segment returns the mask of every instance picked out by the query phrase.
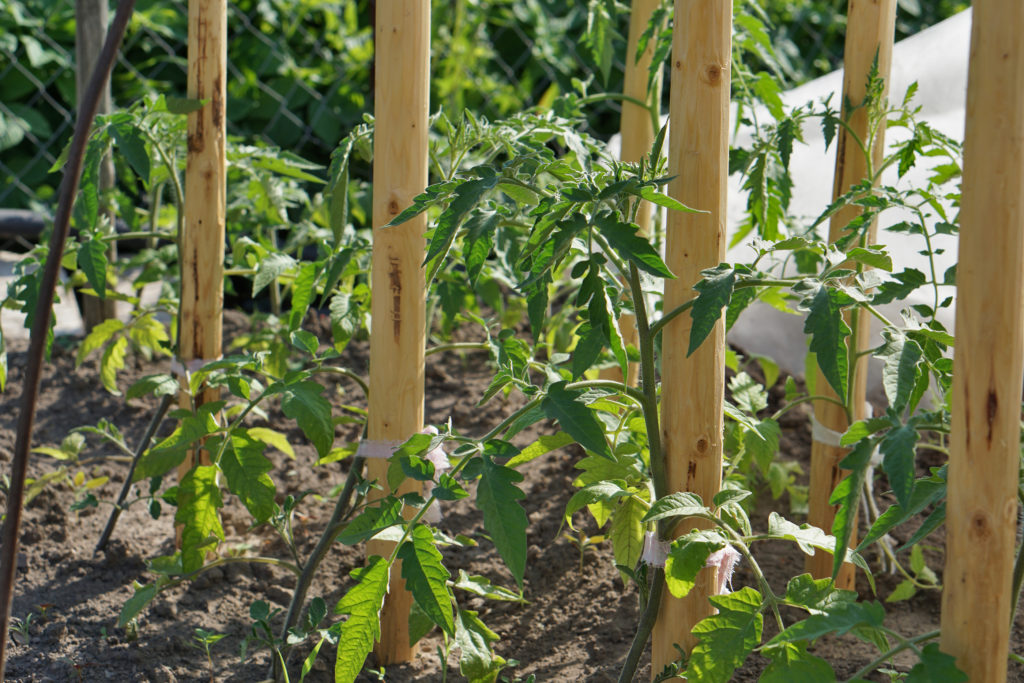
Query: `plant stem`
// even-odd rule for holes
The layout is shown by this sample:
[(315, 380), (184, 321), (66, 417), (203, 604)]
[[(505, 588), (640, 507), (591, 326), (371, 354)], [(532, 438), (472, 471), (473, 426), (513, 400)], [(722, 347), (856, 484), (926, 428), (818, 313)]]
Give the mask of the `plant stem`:
[(889, 632), (902, 640), (898, 645), (881, 655), (867, 665), (856, 672), (845, 682), (848, 683), (859, 680), (896, 654), (906, 649), (912, 648), (916, 649), (916, 644), (925, 641), (937, 638), (940, 634), (940, 630), (934, 630), (909, 639), (903, 639), (900, 635)]
[(321, 366), (314, 371), (323, 374), (333, 374), (342, 376), (351, 380), (359, 385), (365, 397), (369, 395), (369, 388), (366, 382), (357, 374), (347, 369), (333, 366)]
[(364, 460), (361, 456), (356, 456), (352, 462), (343, 489), (340, 493), (331, 517), (317, 544), (303, 566), (296, 585), (280, 634), (280, 639), (285, 643), (289, 630), (298, 622), (310, 585), (319, 565), (326, 556), (340, 528), (350, 512), (352, 495), (361, 476)]
[(634, 679), (635, 673), (641, 656), (649, 639), (658, 615), (665, 583), (663, 568), (651, 567), (652, 576), (647, 604), (639, 622), (637, 630), (619, 676), (618, 683), (631, 683)]
[[(1011, 628), (1020, 598), (1022, 587), (1024, 583), (1024, 541), (1018, 549), (1012, 576), (1012, 582), (1010, 611)], [(1018, 498), (1024, 504), (1024, 488), (1018, 486)]]
[(483, 342), (462, 342), (456, 343), (441, 344), (434, 346), (425, 350), (426, 356), (449, 351), (488, 351), (491, 347)]
[(123, 504), (132, 486), (134, 472), (141, 457), (146, 450), (174, 400), (174, 395), (165, 395), (162, 399), (160, 405), (150, 421), (133, 457), (123, 485), (107, 523), (95, 547), (94, 553), (99, 553), (104, 549), (112, 534), (117, 521), (123, 509)]
[(630, 264), (629, 272), (631, 293), (633, 300), (641, 361), (640, 371), (642, 392), (642, 404), (648, 440), (650, 464), (656, 500), (668, 494), (667, 476), (662, 449), (658, 411), (654, 351), (654, 333), (649, 323), (638, 269), (634, 264)]

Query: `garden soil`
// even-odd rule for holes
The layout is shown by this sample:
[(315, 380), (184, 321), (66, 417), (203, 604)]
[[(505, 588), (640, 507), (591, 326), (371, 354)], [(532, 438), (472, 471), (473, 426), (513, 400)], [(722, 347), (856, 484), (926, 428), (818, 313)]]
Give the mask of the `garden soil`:
[[(268, 676), (269, 652), (252, 644), (242, 660), (239, 647), (252, 628), (248, 607), (259, 598), (278, 608), (285, 608), (296, 580), (287, 570), (247, 561), (212, 569), (191, 583), (164, 591), (139, 617), (137, 634), (130, 635), (115, 624), (134, 581), (147, 582), (146, 559), (173, 552), (173, 519), (167, 508), (154, 520), (141, 502), (125, 511), (105, 552), (93, 554), (111, 505), (71, 512), (74, 494), (68, 482), (53, 481), (30, 501), (23, 523), (13, 614), (27, 626), (13, 632), (7, 674), (10, 681), (111, 681), (165, 683), (176, 681), (262, 681)], [(459, 599), (501, 637), (496, 652), (518, 663), (502, 672), (506, 681), (614, 681), (628, 649), (638, 616), (636, 591), (623, 583), (614, 565), (609, 541), (588, 548), (583, 555), (565, 535), (562, 517), (582, 451), (570, 446), (524, 465), (524, 504), (530, 520), (524, 604), (487, 601), (459, 592)], [(125, 401), (102, 390), (95, 357), (75, 368), (76, 343), (58, 339), (43, 376), (33, 446), (58, 446), (72, 427), (110, 420), (134, 447), (156, 407), (154, 400)], [(450, 420), (463, 434), (482, 435), (517, 405), (515, 396), (475, 405), (491, 378), (484, 353), (434, 355), (428, 358), (426, 420), (438, 425)], [(304, 555), (313, 547), (332, 510), (326, 494), (345, 479), (347, 462), (314, 468), (315, 452), (295, 426), (272, 405), (265, 418), (270, 427), (286, 432), (295, 447), (295, 460), (269, 450), (280, 495), (315, 492), (302, 501), (294, 521), (297, 544)], [(485, 534), (471, 498), (445, 507), (441, 529), (478, 540), (477, 547), (445, 549), (446, 566), (454, 573), (461, 569), (510, 587), (515, 584)], [(250, 530), (244, 507), (225, 495), (223, 553), (290, 559), (285, 546), (267, 526)], [(383, 681), (459, 681), (457, 651), (449, 654), (447, 680), (441, 675), (441, 638), (436, 631), (425, 637), (412, 664), (387, 667)], [(6, 478), (13, 449), (25, 366), (24, 345), (11, 348), (8, 389), (0, 398), (0, 461)], [(310, 593), (334, 605), (351, 583), (349, 573), (364, 561), (360, 549), (337, 545), (323, 564)], [(888, 607), (887, 626), (909, 636), (939, 627), (940, 597), (934, 590)], [(802, 571), (803, 557), (794, 543), (773, 543), (755, 547), (755, 555), (777, 591), (782, 591), (788, 578)], [(813, 651), (831, 662), (841, 680), (873, 658), (875, 650), (852, 637), (821, 640)], [(92, 437), (82, 457), (97, 459), (84, 468), (88, 476), (110, 476), (97, 497), (112, 502), (125, 478), (128, 463)], [(784, 417), (781, 457), (807, 464), (810, 444), (806, 413), (796, 408)], [(130, 357), (118, 384), (123, 388), (142, 375), (168, 371), (168, 361)], [(327, 384), (327, 394), (336, 405), (366, 405), (356, 387), (340, 378)], [(763, 528), (772, 508), (790, 516), (788, 498), (773, 501), (766, 487), (759, 488), (754, 525)], [(332, 681), (334, 649), (326, 644), (307, 681)], [(356, 372), (367, 372), (367, 343), (353, 342), (340, 362)], [(211, 647), (212, 667), (193, 637), (197, 628), (227, 635)], [(755, 653), (732, 680), (755, 681), (768, 661)], [(928, 538), (928, 562), (942, 577), (942, 530)], [(36, 479), (59, 468), (61, 462), (34, 454), (29, 472)], [(226, 323), (227, 338), (248, 330), (247, 318), (229, 313)], [(900, 581), (895, 576), (877, 573), (878, 600), (887, 596)], [(554, 429), (551, 423), (539, 423), (516, 439), (521, 446)], [(357, 441), (360, 431), (356, 425), (339, 425), (336, 442)], [(1013, 651), (1024, 655), (1023, 618), (1018, 616), (1013, 634)], [(742, 564), (731, 582), (734, 589), (752, 584), (753, 576)], [(592, 534), (599, 533), (581, 512), (576, 525)], [(1024, 668), (1011, 663), (1010, 680), (1024, 680)], [(863, 598), (873, 599), (864, 575), (857, 582)], [(649, 654), (636, 679), (650, 680)], [(900, 656), (892, 666), (905, 672), (912, 660)], [(783, 393), (781, 381), (770, 391), (776, 405)], [(379, 681), (378, 675), (363, 671), (360, 681)], [(897, 540), (905, 540), (914, 529), (898, 529)], [(773, 619), (764, 620), (767, 635), (774, 631)]]

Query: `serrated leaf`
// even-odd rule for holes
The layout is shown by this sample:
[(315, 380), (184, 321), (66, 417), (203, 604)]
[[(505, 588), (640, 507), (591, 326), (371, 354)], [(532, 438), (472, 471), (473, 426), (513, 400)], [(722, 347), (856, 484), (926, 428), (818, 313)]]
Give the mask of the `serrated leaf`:
[(564, 382), (559, 382), (550, 386), (540, 406), (547, 417), (558, 421), (563, 430), (587, 450), (612, 460), (612, 454), (604, 437), (604, 429), (592, 410), (585, 404), (578, 400), (584, 393), (579, 391), (566, 391)]
[(834, 670), (825, 660), (806, 652), (807, 643), (800, 643), (785, 643), (775, 647), (767, 648), (761, 651), (771, 662), (759, 679), (759, 683), (831, 683), (837, 680)]
[(388, 496), (375, 505), (366, 508), (357, 516), (341, 531), (336, 540), (347, 545), (353, 545), (371, 538), (384, 530), (402, 522), (402, 502), (393, 496)]
[(885, 601), (890, 603), (907, 600), (913, 597), (916, 593), (917, 589), (912, 579), (905, 579), (892, 591)]
[(792, 578), (788, 583), (785, 598), (788, 604), (797, 605), (813, 614), (828, 611), (831, 606), (839, 602), (848, 602), (857, 600), (857, 595), (856, 591), (836, 589), (830, 578), (815, 579), (809, 574), (802, 574)]
[(181, 481), (178, 487), (175, 522), (182, 525), (181, 540), (182, 569), (186, 573), (191, 573), (203, 566), (206, 551), (216, 542), (212, 539), (224, 540), (224, 533), (217, 510), (223, 506), (220, 490), (216, 481), (218, 469), (216, 467), (199, 465), (190, 470)]
[(736, 273), (732, 267), (723, 264), (713, 269), (702, 272), (703, 279), (694, 286), (699, 294), (690, 310), (692, 321), (687, 357), (697, 350), (711, 332), (716, 324), (722, 319), (722, 310), (729, 304), (736, 281)]
[(606, 214), (595, 218), (594, 223), (609, 244), (620, 256), (625, 258), (639, 269), (657, 277), (673, 279), (675, 278), (661, 257), (648, 240), (638, 234), (639, 226), (619, 221), (612, 215)]
[(354, 570), (351, 574), (356, 583), (335, 606), (335, 614), (350, 615), (341, 625), (335, 667), (335, 682), (354, 683), (373, 645), (380, 637), (380, 612), (388, 588), (389, 568), (387, 561), (377, 555), (367, 559), (367, 566)]
[(401, 574), (417, 605), (441, 628), (449, 635), (454, 635), (455, 629), (452, 611), (452, 599), (446, 584), (450, 575), (443, 565), (441, 553), (435, 547), (433, 535), (428, 526), (418, 525), (412, 531), (410, 539), (400, 546), (397, 557), (402, 561)]
[(295, 259), (288, 255), (280, 252), (271, 252), (259, 261), (256, 274), (253, 281), (252, 292), (253, 297), (266, 286), (273, 282), (282, 274), (296, 265)]
[(897, 526), (916, 516), (928, 507), (938, 502), (944, 497), (946, 489), (945, 482), (928, 479), (921, 479), (916, 482), (908, 505), (904, 506), (897, 504), (891, 506), (880, 515), (859, 545), (857, 550), (862, 550)]
[(82, 343), (76, 357), (76, 367), (80, 365), (89, 354), (105, 345), (116, 333), (124, 328), (124, 323), (117, 318), (112, 318), (103, 321), (93, 328)]
[(249, 437), (260, 441), (280, 451), (285, 454), (291, 459), (295, 459), (295, 454), (293, 449), (286, 436), (282, 433), (269, 428), (259, 427), (248, 428), (247, 433)]
[(518, 502), (527, 496), (514, 484), (524, 479), (523, 475), (513, 469), (496, 464), (488, 457), (484, 457), (481, 476), (477, 491), (477, 504), (483, 514), (484, 527), (491, 536), (496, 548), (519, 585), (522, 586), (526, 560), (526, 531), (528, 524), (526, 513)]
[(644, 526), (641, 520), (646, 510), (645, 506), (633, 496), (622, 499), (612, 516), (609, 534), (612, 541), (615, 565), (633, 569), (639, 561), (643, 552), (644, 532)]
[(476, 575), (468, 575), (465, 571), (460, 569), (458, 579), (454, 585), (455, 587), (488, 599), (503, 601), (513, 601), (518, 602), (522, 600), (519, 594), (500, 586), (495, 586), (487, 577)]
[(299, 427), (315, 447), (319, 456), (323, 457), (329, 452), (334, 439), (334, 427), (331, 417), (331, 404), (321, 396), (324, 390), (323, 386), (313, 381), (304, 381), (284, 386), (280, 391), (282, 412), (290, 418), (295, 419)]
[(487, 192), (495, 187), (498, 181), (498, 175), (464, 181), (455, 189), (455, 196), (439, 217), (428, 246), (423, 263), (427, 268), (426, 281), (430, 283), (443, 260), (443, 256), (448, 252), (465, 217), (480, 201)]
[(892, 259), (887, 252), (882, 249), (873, 248), (853, 247), (847, 254), (850, 259), (871, 267), (884, 271), (891, 272), (893, 267)]
[(938, 643), (930, 643), (921, 649), (921, 661), (914, 666), (905, 679), (906, 683), (932, 683), (940, 681), (944, 683), (965, 683), (968, 679), (967, 675), (957, 667), (955, 657), (941, 651)]
[[(815, 555), (815, 549), (820, 549), (830, 553), (835, 552), (836, 538), (815, 527), (808, 524), (797, 525), (772, 511), (769, 518), (768, 532), (771, 537), (796, 542), (802, 551), (808, 555)], [(864, 560), (847, 549), (844, 548), (845, 560), (853, 562), (867, 571), (868, 568)]]
[(883, 455), (883, 468), (888, 478), (891, 487), (900, 505), (905, 506), (909, 505), (914, 486), (915, 462), (916, 447), (919, 435), (913, 424), (905, 424), (896, 429), (890, 430), (884, 437), (879, 446), (880, 451)]
[(101, 382), (108, 391), (116, 396), (121, 394), (116, 385), (116, 371), (123, 369), (128, 343), (127, 339), (123, 335), (107, 346), (101, 358), (100, 367)]
[(158, 592), (158, 586), (154, 583), (143, 585), (135, 585), (133, 594), (124, 604), (119, 615), (117, 624), (118, 628), (124, 628), (134, 619), (138, 616), (141, 612), (156, 596)]
[(665, 582), (673, 596), (680, 598), (685, 597), (694, 586), (697, 575), (706, 566), (708, 555), (726, 546), (726, 542), (717, 532), (696, 530), (679, 537), (671, 545), (665, 565)]
[(77, 256), (78, 266), (86, 276), (88, 282), (100, 299), (106, 298), (106, 284), (107, 268), (109, 263), (106, 253), (106, 245), (102, 240), (90, 239), (80, 245)]
[(906, 409), (917, 380), (917, 367), (923, 355), (923, 350), (917, 342), (906, 337), (897, 331), (886, 329), (882, 333), (885, 344), (876, 356), (884, 359), (883, 373), (882, 377), (884, 390), (891, 409), (899, 413)]
[(129, 122), (111, 127), (111, 132), (116, 144), (118, 152), (124, 156), (132, 170), (137, 174), (144, 184), (148, 187), (150, 176), (150, 160), (146, 149), (145, 138), (139, 128)]
[[(856, 512), (866, 472), (873, 450), (871, 440), (863, 440), (856, 445), (840, 464), (844, 468), (849, 469), (850, 473), (837, 486), (830, 498), (830, 504), (839, 506), (834, 517), (832, 531), (837, 542), (833, 561), (833, 577), (838, 575), (844, 556), (849, 560), (848, 545), (856, 526)], [(869, 571), (861, 559), (856, 564)], [(854, 555), (855, 561), (860, 555)]]
[(531, 461), (551, 451), (568, 445), (576, 441), (566, 432), (558, 432), (553, 435), (542, 435), (534, 442), (525, 448), (507, 462), (506, 466), (514, 468)]
[(228, 489), (240, 499), (258, 524), (267, 521), (276, 510), (275, 499), (276, 488), (273, 481), (266, 473), (273, 469), (273, 464), (263, 455), (266, 445), (261, 441), (254, 439), (244, 431), (237, 431), (230, 436), (230, 444), (223, 454), (219, 463), (227, 481)]
[(478, 617), (476, 612), (469, 610), (459, 610), (457, 616), (455, 642), (460, 651), (460, 672), (468, 679), (469, 683), (493, 683), (506, 661), (492, 653), (491, 643), (499, 641), (498, 635), (489, 629)]
[(785, 642), (808, 641), (830, 633), (843, 635), (855, 628), (864, 626), (874, 628), (881, 627), (885, 617), (885, 608), (879, 602), (839, 602), (832, 606), (828, 612), (811, 615), (806, 619), (790, 626), (769, 641), (769, 645)]
[(167, 374), (146, 375), (130, 386), (125, 395), (127, 400), (143, 396), (150, 395), (157, 397), (175, 395), (180, 389), (178, 382), (171, 376)]
[[(317, 278), (317, 267), (315, 263), (309, 262), (303, 262), (300, 266), (292, 285), (291, 300), (288, 316), (288, 328), (292, 330), (298, 330), (314, 297), (314, 288)], [(309, 353), (315, 353), (315, 349)]]
[(133, 481), (162, 476), (183, 462), (189, 450), (204, 437), (216, 431), (218, 427), (210, 413), (212, 406), (206, 403), (200, 410), (200, 414), (186, 416), (172, 433), (144, 453), (134, 472)]
[(643, 518), (644, 522), (654, 521), (671, 518), (679, 518), (710, 514), (710, 510), (703, 504), (699, 496), (689, 492), (676, 492), (663, 497), (654, 503)]
[(847, 350), (845, 339), (851, 332), (844, 320), (839, 302), (841, 295), (835, 290), (819, 284), (813, 297), (804, 301), (810, 311), (805, 321), (804, 332), (811, 335), (810, 351), (816, 355), (817, 362), (824, 376), (838, 396), (845, 397), (847, 392), (848, 370)]
[(567, 518), (577, 511), (588, 505), (598, 502), (608, 502), (629, 496), (630, 492), (622, 486), (624, 482), (610, 481), (600, 481), (586, 486), (574, 494), (566, 506), (565, 514)]
[(740, 667), (753, 649), (761, 643), (763, 620), (761, 612), (761, 595), (749, 586), (738, 591), (724, 595), (709, 597), (710, 602), (718, 609), (718, 613), (704, 619), (693, 627), (692, 632), (699, 640), (691, 653), (686, 670), (686, 679), (703, 683), (728, 683), (736, 669)]
[[(645, 185), (640, 187), (637, 193), (642, 198), (655, 204), (672, 210), (690, 213), (708, 213), (705, 211), (691, 208), (683, 204), (670, 196), (658, 191), (656, 188), (649, 185)], [(666, 131), (663, 127), (662, 132)]]
[(781, 428), (777, 421), (770, 419), (765, 419), (758, 423), (756, 430), (747, 430), (744, 434), (744, 448), (753, 458), (762, 472), (767, 473), (770, 466), (779, 450), (781, 435)]

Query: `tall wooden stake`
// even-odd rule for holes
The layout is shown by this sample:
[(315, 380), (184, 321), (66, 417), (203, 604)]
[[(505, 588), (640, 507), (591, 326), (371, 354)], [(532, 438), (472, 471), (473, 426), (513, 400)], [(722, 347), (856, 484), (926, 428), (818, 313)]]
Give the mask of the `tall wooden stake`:
[[(891, 65), (897, 0), (849, 0), (848, 23), (844, 55), (843, 116), (847, 116), (845, 103), (860, 104), (865, 100), (867, 79), (877, 57), (878, 73), (887, 88)], [(849, 451), (832, 443), (815, 440), (812, 444), (808, 521), (831, 534), (836, 508), (829, 504), (831, 493), (845, 474), (838, 465)], [(841, 129), (837, 141), (833, 198), (840, 196), (867, 177), (869, 172), (867, 161), (848, 131)], [(865, 401), (868, 364), (865, 356), (857, 361), (850, 392), (854, 420), (864, 419), (866, 410)], [(831, 402), (819, 401), (815, 403), (815, 418), (822, 426), (839, 433), (845, 432), (849, 425), (846, 413), (842, 407)], [(844, 235), (849, 224), (859, 213), (858, 207), (846, 206), (830, 218), (829, 240), (834, 242)], [(832, 555), (820, 550), (806, 560), (807, 571), (818, 578), (831, 576), (833, 567)], [(870, 330), (869, 320), (854, 321), (848, 313), (846, 320), (856, 331), (848, 343), (859, 349), (868, 347)], [(857, 109), (849, 116), (848, 125), (862, 142), (868, 139), (869, 119), (867, 109)], [(855, 581), (854, 565), (845, 562), (837, 579), (838, 588), (853, 589)], [(884, 156), (884, 130), (879, 130), (871, 151), (872, 167), (877, 168)], [(817, 394), (837, 398), (819, 368), (815, 385)], [(878, 223), (872, 222), (868, 229), (868, 243), (875, 243)], [(850, 544), (855, 546), (856, 530)]]
[[(376, 16), (374, 175), (373, 193), (372, 316), (368, 436), (369, 440), (404, 441), (423, 428), (425, 323), (424, 250), (425, 214), (394, 228), (383, 228), (427, 186), (428, 144), (430, 4), (427, 0), (393, 1), (377, 3)], [(381, 665), (411, 660), (415, 650), (409, 643), (408, 621), (412, 599), (400, 576), (400, 564), (392, 568), (390, 589), (381, 615), (381, 639), (375, 651)], [(387, 460), (368, 460), (368, 477), (386, 485)], [(389, 556), (395, 544), (371, 541), (367, 554)], [(418, 482), (410, 482), (401, 492), (420, 490)]]
[(968, 78), (959, 254), (947, 517), (946, 559), (942, 608), (942, 649), (955, 657), (971, 681), (1006, 682), (1011, 613), (1011, 580), (1018, 506), (1017, 489), (1020, 448), (1020, 404), (1024, 350), (1022, 311), (1024, 300), (1024, 48), (1019, 38), (1024, 28), (1024, 4), (1016, 0), (975, 0)]
[[(668, 212), (666, 263), (678, 279), (665, 282), (664, 310), (671, 310), (694, 296), (693, 286), (700, 278), (700, 271), (718, 264), (725, 259), (732, 3), (719, 0), (675, 0), (670, 109), (669, 175), (674, 176), (668, 187), (669, 194), (686, 205), (710, 212), (706, 214)], [(707, 504), (720, 489), (722, 464), (725, 334), (721, 319), (701, 347), (687, 359), (691, 319), (683, 314), (665, 327), (663, 342), (662, 407), (662, 436), (669, 490), (696, 492)], [(713, 612), (707, 596), (714, 594), (715, 570), (705, 569), (698, 576), (696, 585), (687, 597), (679, 601), (666, 592), (653, 633), (652, 672), (654, 676), (679, 656), (673, 644), (680, 644), (687, 652), (696, 644), (690, 630), (699, 621)], [(695, 521), (685, 519), (678, 527), (679, 533), (701, 526)]]
[[(225, 230), (226, 185), (225, 130), (227, 0), (190, 0), (188, 6), (188, 98), (206, 100), (202, 107), (188, 115), (184, 232), (179, 237), (181, 268), (181, 303), (179, 321), (179, 355), (183, 362), (218, 359), (222, 352), (223, 268)], [(218, 400), (219, 391), (207, 388), (196, 399), (197, 404)], [(195, 465), (194, 457), (188, 457), (179, 468), (179, 476), (183, 476)], [(187, 409), (192, 407), (191, 397), (182, 391), (181, 406)]]
[[(659, 72), (650, 93), (647, 86), (649, 73), (654, 51), (654, 41), (650, 41), (639, 59), (635, 59), (640, 37), (648, 25), (654, 12), (660, 4), (660, 0), (632, 0), (624, 77), (624, 94), (637, 100), (653, 103), (660, 103), (662, 78)], [(620, 159), (626, 162), (637, 162), (650, 153), (656, 132), (649, 110), (632, 102), (623, 101), (620, 126), (621, 136)], [(620, 317), (620, 332), (624, 346), (632, 343), (635, 347), (638, 342), (634, 316), (626, 314)], [(649, 235), (652, 218), (652, 206), (651, 202), (641, 201), (635, 220), (642, 234)], [(637, 384), (639, 366), (635, 363), (629, 363), (627, 382), (631, 387)], [(600, 377), (622, 381), (621, 370), (616, 367), (602, 370)]]
[[(76, 88), (80, 100), (85, 91), (106, 36), (109, 19), (108, 0), (76, 0), (75, 6)], [(86, 332), (105, 320), (115, 316), (115, 302), (113, 298), (100, 299), (86, 294), (83, 298), (83, 316)], [(114, 187), (114, 167), (112, 157), (108, 154), (101, 163), (99, 181), (101, 193)], [(110, 84), (108, 79), (100, 100), (98, 114), (109, 114), (112, 110), (112, 104)], [(112, 243), (109, 254), (112, 262), (116, 257), (116, 243)], [(114, 214), (109, 212), (110, 230), (114, 231)]]

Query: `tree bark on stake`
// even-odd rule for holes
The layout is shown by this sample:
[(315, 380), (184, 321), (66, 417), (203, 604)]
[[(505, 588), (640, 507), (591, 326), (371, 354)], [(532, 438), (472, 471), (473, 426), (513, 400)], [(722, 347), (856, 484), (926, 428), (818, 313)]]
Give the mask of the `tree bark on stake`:
[[(76, 54), (76, 89), (79, 100), (85, 91), (105, 38), (109, 21), (108, 0), (76, 0), (75, 6)], [(100, 323), (115, 316), (115, 301), (111, 298), (102, 299), (86, 294), (83, 298), (83, 320), (87, 332)], [(114, 187), (114, 167), (112, 158), (108, 153), (101, 162), (99, 181), (101, 193)], [(101, 96), (98, 114), (109, 114), (112, 110), (112, 103), (109, 79)], [(116, 243), (112, 242), (107, 255), (113, 261), (116, 257)], [(115, 214), (109, 212), (110, 230), (114, 232)]]
[[(725, 258), (731, 46), (732, 3), (719, 0), (675, 0), (670, 107), (669, 174), (675, 178), (668, 184), (668, 193), (687, 206), (709, 212), (701, 214), (668, 212), (666, 262), (678, 279), (665, 282), (664, 310), (671, 310), (692, 298), (701, 270), (718, 265)], [(683, 314), (667, 325), (663, 333), (662, 404), (662, 437), (669, 491), (694, 491), (708, 504), (720, 489), (722, 468), (725, 338), (724, 321), (720, 319), (706, 341), (687, 358), (692, 318)], [(707, 568), (699, 573), (695, 586), (682, 601), (665, 592), (653, 634), (652, 677), (679, 657), (675, 643), (690, 651), (696, 642), (690, 631), (695, 624), (713, 612), (707, 596), (715, 594), (716, 570)], [(684, 519), (676, 529), (679, 534), (708, 524)]]
[(1017, 0), (975, 0), (968, 79), (958, 271), (947, 518), (947, 541), (942, 608), (942, 650), (952, 655), (971, 681), (1006, 682), (1011, 613), (1011, 581), (1018, 505), (1017, 490), (1020, 445), (1020, 403), (1024, 349), (1022, 323), (1024, 252), (1024, 47), (1019, 40), (1024, 27), (1024, 5)]
[[(632, 98), (650, 103), (660, 103), (662, 78), (659, 74), (650, 93), (647, 87), (649, 71), (653, 57), (655, 40), (650, 41), (639, 60), (635, 59), (640, 37), (648, 25), (654, 12), (660, 4), (660, 0), (633, 0), (631, 9), (625, 68), (623, 93)], [(649, 110), (629, 101), (623, 101), (620, 125), (621, 139), (620, 160), (627, 162), (637, 162), (650, 152), (656, 132)], [(626, 314), (620, 317), (619, 326), (623, 345), (638, 344), (634, 315)], [(636, 222), (640, 229), (640, 234), (649, 235), (652, 218), (653, 206), (650, 202), (641, 201), (636, 217)], [(600, 378), (622, 381), (621, 371), (617, 366), (600, 371)], [(627, 385), (636, 386), (639, 372), (639, 364), (629, 363)]]
[[(179, 238), (181, 269), (181, 301), (179, 319), (179, 356), (187, 368), (192, 361), (207, 361), (220, 358), (222, 350), (223, 268), (226, 198), (225, 116), (226, 50), (227, 35), (226, 0), (190, 0), (188, 4), (188, 97), (206, 102), (201, 108), (188, 114), (184, 233)], [(180, 406), (188, 410), (219, 399), (219, 390), (206, 388), (195, 399), (195, 406), (187, 391), (181, 393)], [(179, 477), (184, 477), (197, 461), (192, 453), (179, 468)]]
[[(423, 428), (425, 325), (425, 295), (423, 261), (425, 247), (426, 213), (394, 228), (383, 228), (426, 188), (428, 176), (428, 129), (430, 5), (427, 0), (379, 3), (376, 10), (375, 105), (373, 212), (372, 290), (370, 348), (370, 391), (367, 430), (370, 441), (405, 441)], [(391, 571), (389, 591), (381, 615), (381, 639), (375, 650), (379, 663), (386, 664), (411, 660), (415, 650), (409, 643), (408, 621), (412, 599), (400, 576), (400, 562)], [(386, 489), (387, 460), (371, 459), (367, 461), (367, 478), (376, 480)], [(395, 545), (389, 542), (369, 542), (366, 554), (388, 557)], [(421, 484), (410, 479), (398, 492), (420, 492)]]
[[(848, 8), (848, 25), (844, 51), (843, 118), (847, 117), (846, 102), (856, 106), (864, 102), (868, 77), (877, 56), (878, 73), (887, 89), (891, 66), (897, 0), (850, 0)], [(829, 502), (832, 492), (846, 473), (838, 466), (850, 449), (814, 440), (812, 446), (808, 512), (809, 523), (831, 533), (836, 510)], [(864, 154), (849, 132), (840, 128), (837, 139), (833, 200), (866, 178), (870, 171)], [(859, 357), (848, 394), (852, 404), (852, 420), (866, 418), (867, 357)], [(838, 433), (845, 432), (849, 425), (844, 408), (832, 402), (816, 401), (813, 416), (824, 427)], [(830, 218), (829, 241), (834, 242), (846, 234), (847, 225), (861, 212), (858, 207), (846, 206)], [(831, 577), (833, 568), (832, 554), (819, 550), (806, 560), (807, 571), (817, 578)], [(848, 310), (844, 319), (854, 330), (847, 343), (858, 350), (868, 347), (870, 333), (870, 322), (862, 318), (853, 324)], [(868, 111), (862, 108), (854, 110), (847, 123), (863, 144), (867, 144), (869, 129)], [(836, 581), (837, 587), (853, 590), (855, 582), (854, 565), (844, 562)], [(884, 156), (884, 130), (879, 130), (871, 152), (873, 168), (877, 168)], [(846, 397), (837, 397), (818, 368), (814, 392), (846, 402)], [(868, 226), (868, 243), (874, 243), (877, 235), (877, 221)], [(856, 545), (856, 528), (850, 546)]]

